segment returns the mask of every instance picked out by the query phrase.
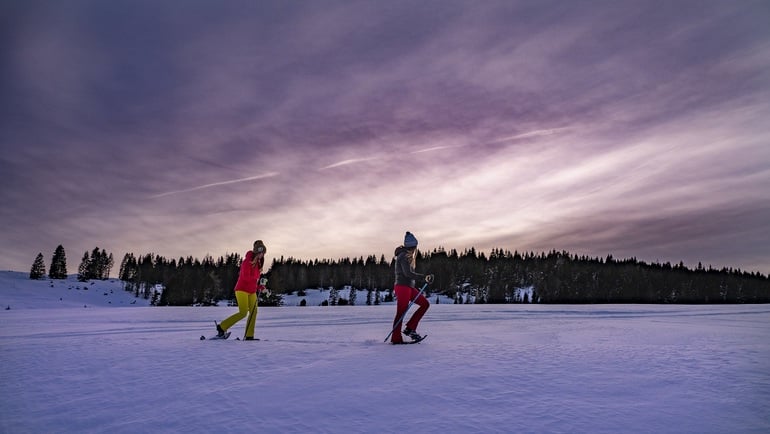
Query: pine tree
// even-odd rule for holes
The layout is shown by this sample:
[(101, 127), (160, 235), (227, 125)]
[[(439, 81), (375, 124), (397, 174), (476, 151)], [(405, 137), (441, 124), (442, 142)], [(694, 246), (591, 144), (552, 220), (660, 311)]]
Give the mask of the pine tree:
[(105, 274), (103, 275), (103, 279), (108, 279), (112, 269), (114, 265), (114, 258), (112, 253), (110, 253), (107, 259), (105, 266)]
[(55, 250), (52, 259), (49, 271), (49, 277), (52, 279), (66, 279), (67, 275), (66, 255), (63, 246), (59, 245)]
[(78, 275), (77, 277), (79, 281), (84, 282), (89, 279), (88, 274), (91, 261), (88, 251), (86, 251), (82, 259), (78, 269)]
[(348, 304), (352, 306), (355, 305), (357, 298), (357, 290), (355, 287), (351, 287), (348, 299)]
[(98, 251), (98, 247), (94, 252), (92, 259), (94, 263), (92, 266), (93, 270), (93, 279), (107, 280), (114, 263), (113, 255), (110, 252), (109, 256), (104, 248)]
[(130, 253), (126, 253), (124, 256), (123, 260), (121, 262), (119, 269), (118, 279), (123, 280), (129, 280), (126, 278), (127, 272), (127, 266), (130, 259), (133, 255)]
[(103, 262), (102, 257), (102, 253), (97, 246), (92, 252), (90, 260), (87, 266), (86, 279), (101, 279), (101, 266)]
[(33, 263), (30, 273), (30, 279), (37, 280), (42, 279), (44, 276), (46, 271), (43, 257), (42, 253), (39, 253)]
[(126, 282), (134, 282), (138, 274), (139, 267), (137, 261), (135, 257), (132, 253), (127, 253), (121, 263), (119, 274), (118, 278)]

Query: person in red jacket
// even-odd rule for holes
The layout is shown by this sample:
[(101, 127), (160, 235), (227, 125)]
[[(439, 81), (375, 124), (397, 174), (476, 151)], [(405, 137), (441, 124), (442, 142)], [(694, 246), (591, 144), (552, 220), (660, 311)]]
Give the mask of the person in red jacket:
[(239, 310), (216, 326), (219, 338), (225, 338), (229, 337), (228, 329), (247, 316), (251, 311), (250, 321), (246, 324), (245, 340), (254, 340), (254, 331), (256, 319), (258, 303), (258, 299), (257, 292), (268, 291), (265, 287), (266, 279), (261, 278), (261, 273), (264, 267), (264, 259), (266, 251), (266, 247), (261, 239), (254, 242), (253, 250), (247, 252), (243, 261), (240, 267), (239, 277), (234, 289)]

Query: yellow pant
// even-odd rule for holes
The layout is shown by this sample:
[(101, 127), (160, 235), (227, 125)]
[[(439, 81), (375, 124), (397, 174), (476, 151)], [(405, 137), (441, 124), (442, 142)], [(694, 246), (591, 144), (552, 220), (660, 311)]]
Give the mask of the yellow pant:
[(235, 291), (236, 298), (239, 310), (234, 314), (224, 320), (220, 324), (221, 328), (226, 331), (238, 322), (248, 315), (249, 311), (253, 309), (253, 312), (247, 323), (245, 337), (253, 337), (258, 307), (258, 298), (256, 293), (249, 293), (242, 291)]

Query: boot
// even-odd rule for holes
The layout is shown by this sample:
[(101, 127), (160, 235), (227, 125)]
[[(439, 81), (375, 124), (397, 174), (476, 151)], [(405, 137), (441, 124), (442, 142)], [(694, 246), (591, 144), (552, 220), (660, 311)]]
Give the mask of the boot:
[(404, 331), (404, 334), (409, 337), (413, 340), (421, 340), (422, 336), (420, 335), (415, 331), (407, 327)]

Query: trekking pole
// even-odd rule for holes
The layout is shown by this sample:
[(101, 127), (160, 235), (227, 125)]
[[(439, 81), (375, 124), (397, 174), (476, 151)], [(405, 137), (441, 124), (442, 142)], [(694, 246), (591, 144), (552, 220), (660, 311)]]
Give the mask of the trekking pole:
[(428, 285), (427, 281), (419, 291), (418, 295), (411, 300), (406, 309), (394, 326), (390, 333), (387, 335), (383, 342), (386, 342), (391, 336), (395, 330), (399, 327), (410, 308), (421, 295)]
[(244, 331), (244, 340), (245, 340), (247, 336), (246, 335), (252, 322), (252, 318), (255, 322), (255, 311), (258, 301), (259, 294), (257, 292), (257, 298), (256, 298), (254, 303), (251, 307), (251, 309), (249, 313), (249, 317), (247, 321), (246, 327)]
[[(256, 296), (254, 304), (251, 307), (247, 321), (246, 328), (244, 332), (244, 340), (246, 339), (246, 335), (253, 318), (254, 323), (255, 321), (255, 312), (259, 297), (261, 291), (257, 291), (255, 294)], [(266, 278), (262, 277), (262, 274), (260, 274), (260, 278), (258, 280), (259, 283), (264, 286), (267, 282)], [(262, 282), (264, 278), (264, 283)]]

